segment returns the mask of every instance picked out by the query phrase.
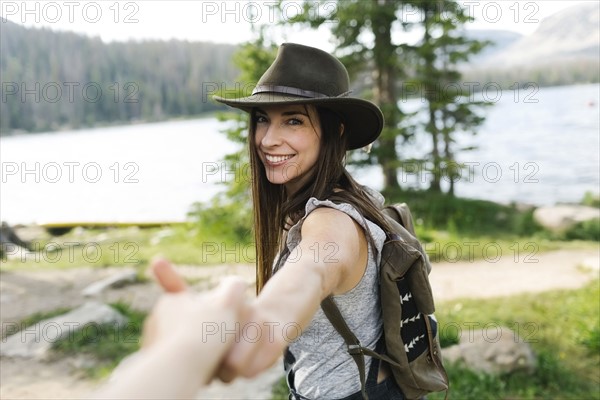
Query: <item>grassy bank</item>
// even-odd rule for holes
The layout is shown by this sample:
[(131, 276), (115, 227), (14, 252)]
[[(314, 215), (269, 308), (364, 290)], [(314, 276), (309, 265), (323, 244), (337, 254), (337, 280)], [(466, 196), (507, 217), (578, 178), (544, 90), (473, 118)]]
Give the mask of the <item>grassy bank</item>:
[[(178, 264), (203, 265), (230, 263), (244, 263), (253, 264), (255, 260), (255, 248), (252, 241), (248, 204), (228, 203), (224, 205), (216, 204), (211, 206), (198, 205), (190, 215), (190, 223), (142, 229), (137, 227), (96, 229), (77, 228), (60, 236), (38, 235), (32, 243), (35, 252), (17, 251), (3, 257), (1, 270), (9, 270), (19, 268), (65, 268), (91, 265), (96, 267), (117, 266), (129, 266), (145, 268), (153, 257), (160, 254)], [(430, 258), (435, 262), (443, 261), (452, 262), (480, 259), (495, 259), (500, 255), (525, 257), (560, 248), (596, 248), (600, 239), (600, 224), (598, 220), (585, 222), (559, 234), (550, 232), (537, 225), (533, 218), (533, 209), (479, 200), (456, 198), (434, 193), (414, 192), (385, 193), (388, 203), (405, 202), (409, 204), (414, 218), (417, 234)]]
[(193, 223), (185, 224), (142, 229), (137, 227), (121, 228), (89, 229), (77, 228), (60, 236), (41, 235), (31, 243), (32, 251), (17, 249), (3, 256), (0, 268), (4, 271), (21, 269), (58, 268), (56, 269), (90, 266), (101, 268), (112, 266), (134, 267), (142, 269), (147, 267), (152, 258), (158, 255), (166, 256), (176, 264), (199, 265), (212, 265), (226, 263), (254, 263), (254, 245), (208, 234), (202, 235)]
[[(215, 237), (211, 239), (211, 234), (199, 235), (193, 224), (183, 226), (141, 229), (135, 228), (115, 228), (99, 230), (77, 229), (59, 237), (47, 237), (36, 240), (33, 245), (37, 251), (31, 252), (20, 250), (3, 257), (0, 266), (1, 272), (19, 269), (70, 268), (89, 266), (101, 268), (112, 266), (134, 267), (143, 270), (156, 255), (165, 256), (177, 264), (192, 265), (211, 265), (227, 263), (238, 263), (251, 264), (255, 263), (255, 246), (247, 241), (235, 241), (231, 238)], [(417, 234), (432, 262), (448, 262), (471, 261), (479, 259), (494, 260), (502, 256), (519, 258), (534, 257), (541, 252), (559, 249), (598, 249), (598, 242), (587, 240), (571, 240), (559, 239), (537, 234), (524, 236), (507, 233), (496, 235), (477, 235), (423, 227), (418, 225)]]

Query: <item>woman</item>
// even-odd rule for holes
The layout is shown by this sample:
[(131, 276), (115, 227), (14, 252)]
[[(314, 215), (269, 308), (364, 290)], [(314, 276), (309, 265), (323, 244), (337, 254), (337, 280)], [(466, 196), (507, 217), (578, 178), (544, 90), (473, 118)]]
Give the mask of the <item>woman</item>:
[[(214, 98), (223, 103), (250, 113), (249, 146), (257, 255), (257, 298), (246, 310), (242, 322), (244, 326), (263, 327), (261, 336), (243, 337), (234, 344), (221, 369), (220, 378), (228, 382), (238, 375), (251, 377), (273, 364), (289, 344), (286, 359), (291, 398), (306, 399), (361, 399), (359, 375), (342, 339), (320, 309), (320, 302), (331, 294), (349, 326), (364, 346), (375, 349), (381, 339), (382, 325), (378, 289), (377, 267), (387, 225), (379, 209), (383, 200), (381, 195), (357, 184), (344, 167), (346, 151), (367, 146), (377, 138), (383, 128), (383, 117), (379, 108), (366, 100), (348, 97), (349, 80), (347, 71), (340, 61), (326, 52), (302, 45), (288, 43), (281, 46), (276, 59), (259, 81), (251, 96), (237, 99)], [(402, 394), (387, 370), (367, 357), (369, 399), (403, 399)]]

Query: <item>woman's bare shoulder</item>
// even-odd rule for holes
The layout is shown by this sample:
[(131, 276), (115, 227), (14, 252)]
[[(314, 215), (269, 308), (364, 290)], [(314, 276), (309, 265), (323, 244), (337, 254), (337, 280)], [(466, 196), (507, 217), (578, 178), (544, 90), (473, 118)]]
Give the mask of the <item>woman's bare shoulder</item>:
[(357, 249), (365, 238), (364, 232), (361, 226), (350, 216), (344, 212), (334, 208), (328, 207), (319, 207), (311, 212), (304, 221), (301, 231), (303, 240), (326, 241), (330, 241), (350, 249)]

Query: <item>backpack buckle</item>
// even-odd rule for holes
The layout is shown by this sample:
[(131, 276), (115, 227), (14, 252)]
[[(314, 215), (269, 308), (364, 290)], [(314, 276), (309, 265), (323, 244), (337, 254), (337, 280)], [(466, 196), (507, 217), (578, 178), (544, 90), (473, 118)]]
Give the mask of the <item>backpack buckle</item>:
[(351, 355), (362, 354), (362, 346), (360, 345), (348, 345), (348, 353)]

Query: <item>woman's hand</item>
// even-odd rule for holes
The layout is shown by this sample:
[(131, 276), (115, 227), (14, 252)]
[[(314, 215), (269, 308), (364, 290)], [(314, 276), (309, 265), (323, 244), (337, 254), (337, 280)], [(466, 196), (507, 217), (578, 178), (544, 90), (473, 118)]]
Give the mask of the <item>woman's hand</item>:
[(255, 301), (242, 307), (240, 318), (240, 323), (235, 342), (225, 357), (217, 374), (218, 378), (224, 382), (230, 382), (239, 376), (250, 378), (254, 377), (273, 365), (279, 359), (290, 340), (286, 340), (286, 329), (290, 329), (295, 333), (294, 329), (299, 328), (296, 324), (291, 328), (287, 324), (283, 323), (274, 316), (269, 317), (267, 312), (261, 309)]

